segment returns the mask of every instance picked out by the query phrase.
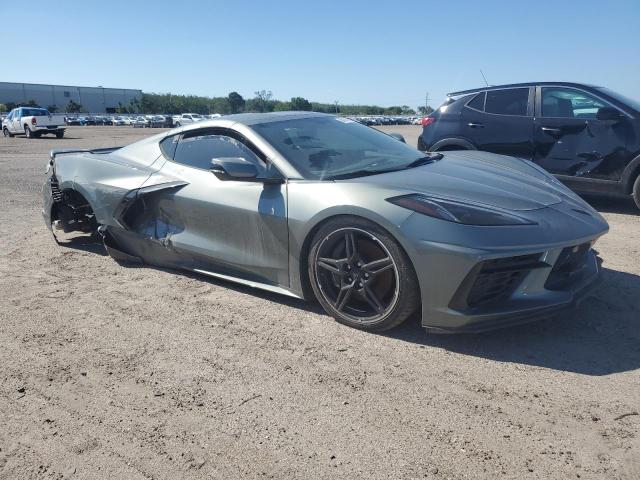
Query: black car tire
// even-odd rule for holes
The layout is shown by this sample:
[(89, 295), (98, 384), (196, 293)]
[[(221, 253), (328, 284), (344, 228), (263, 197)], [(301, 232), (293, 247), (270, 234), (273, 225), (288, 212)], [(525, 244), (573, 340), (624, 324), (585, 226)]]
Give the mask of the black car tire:
[(24, 126), (25, 130), (25, 134), (26, 138), (34, 138), (34, 135), (30, 128), (26, 125)]
[(181, 123), (180, 122), (176, 122), (175, 125), (176, 129), (177, 128), (181, 127)]
[(58, 131), (57, 133), (56, 131), (56, 135), (55, 133), (57, 139), (62, 139), (64, 136), (64, 131)]
[(3, 130), (3, 133), (5, 137), (9, 137), (11, 138), (15, 136), (13, 134), (9, 132), (8, 128), (5, 127)]
[(640, 210), (640, 174), (639, 174), (636, 179), (634, 183), (632, 195), (636, 205)]
[[(415, 272), (408, 256), (393, 237), (385, 230), (373, 222), (357, 217), (346, 216), (327, 221), (314, 236), (308, 257), (308, 277), (315, 296), (325, 311), (339, 322), (354, 328), (370, 331), (384, 331), (401, 324), (415, 311), (420, 302), (420, 293)], [(352, 246), (350, 255), (348, 235), (353, 235)]]

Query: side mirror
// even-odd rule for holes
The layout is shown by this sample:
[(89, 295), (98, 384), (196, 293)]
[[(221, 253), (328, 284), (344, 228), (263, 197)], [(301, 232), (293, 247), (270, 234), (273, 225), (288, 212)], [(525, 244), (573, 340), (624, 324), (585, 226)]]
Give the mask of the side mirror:
[(211, 162), (211, 172), (215, 174), (220, 180), (251, 180), (256, 179), (258, 175), (258, 168), (253, 164), (240, 157), (223, 157), (221, 158), (214, 158)]
[(622, 115), (617, 109), (610, 107), (603, 107), (598, 110), (596, 116), (597, 120), (606, 121), (619, 121), (622, 119)]
[(388, 135), (403, 143), (406, 143), (404, 136), (398, 133), (388, 133)]

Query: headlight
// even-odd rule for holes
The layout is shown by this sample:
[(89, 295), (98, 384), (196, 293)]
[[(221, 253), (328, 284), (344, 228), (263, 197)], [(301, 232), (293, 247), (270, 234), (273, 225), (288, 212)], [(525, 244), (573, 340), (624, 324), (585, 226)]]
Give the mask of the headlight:
[(428, 216), (448, 221), (466, 225), (489, 226), (532, 225), (537, 223), (521, 217), (492, 207), (430, 197), (418, 193), (386, 199), (391, 203)]

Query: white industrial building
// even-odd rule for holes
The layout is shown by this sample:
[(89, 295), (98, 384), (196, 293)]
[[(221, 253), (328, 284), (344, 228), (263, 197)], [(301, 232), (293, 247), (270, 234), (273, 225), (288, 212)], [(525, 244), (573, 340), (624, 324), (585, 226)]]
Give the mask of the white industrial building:
[(142, 90), (131, 89), (70, 86), (23, 83), (0, 82), (0, 104), (26, 104), (32, 101), (39, 106), (46, 108), (55, 106), (59, 112), (64, 112), (71, 100), (81, 105), (84, 112), (97, 113), (115, 113), (118, 105), (128, 106), (134, 99), (141, 100)]

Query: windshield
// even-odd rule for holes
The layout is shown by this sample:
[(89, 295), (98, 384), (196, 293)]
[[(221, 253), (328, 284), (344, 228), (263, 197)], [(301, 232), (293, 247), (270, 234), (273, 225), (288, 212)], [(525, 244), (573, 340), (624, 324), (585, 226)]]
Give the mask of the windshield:
[(251, 127), (283, 155), (301, 174), (305, 179), (326, 180), (362, 176), (407, 168), (420, 159), (425, 158), (425, 154), (387, 135), (352, 120), (330, 116), (323, 116), (257, 124)]
[(620, 102), (634, 109), (635, 111), (640, 113), (640, 102), (627, 97), (614, 91), (604, 87), (597, 88), (607, 95)]

